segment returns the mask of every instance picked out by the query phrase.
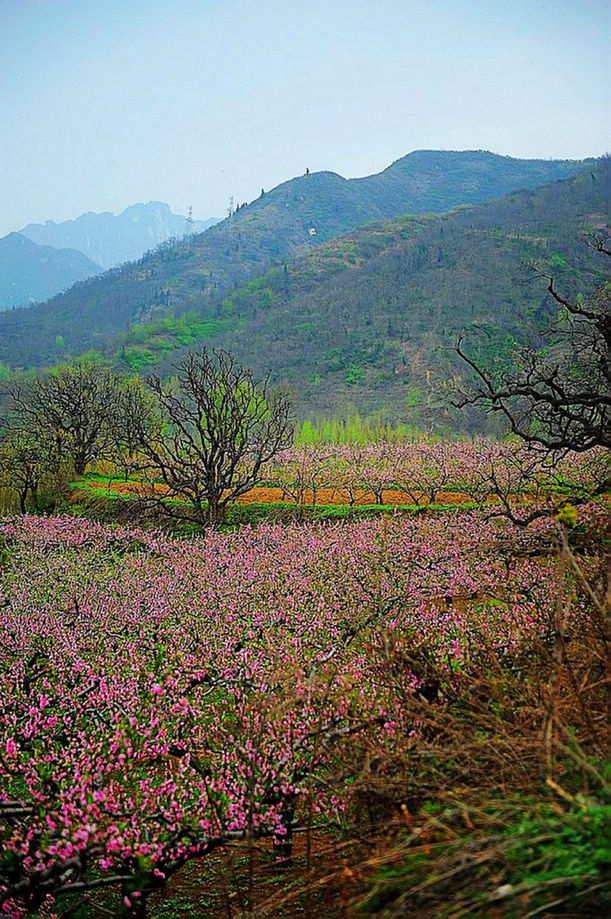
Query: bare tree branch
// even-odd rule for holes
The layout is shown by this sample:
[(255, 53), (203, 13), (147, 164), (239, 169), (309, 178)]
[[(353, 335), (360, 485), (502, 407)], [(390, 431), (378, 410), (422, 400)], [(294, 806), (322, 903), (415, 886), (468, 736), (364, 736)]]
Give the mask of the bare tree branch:
[[(249, 492), (262, 478), (267, 463), (292, 441), (292, 421), (289, 401), (283, 396), (268, 393), (268, 379), (256, 380), (251, 371), (240, 366), (233, 355), (222, 350), (210, 352), (204, 349), (198, 353), (191, 353), (177, 366), (175, 379), (166, 385), (156, 376), (149, 377), (147, 384), (154, 401), (158, 418), (156, 426), (150, 423), (150, 417), (127, 406), (123, 424), (136, 448), (134, 464), (145, 481), (138, 491), (140, 498), (170, 516), (191, 520), (202, 525), (216, 525), (222, 518), (228, 503)], [(186, 508), (172, 505), (177, 499), (186, 503)]]
[[(546, 280), (548, 292), (564, 313), (549, 336), (550, 342), (546, 354), (525, 348), (516, 352), (512, 367), (496, 374), (483, 367), (464, 350), (461, 336), (454, 351), (473, 372), (476, 383), (470, 390), (458, 393), (454, 404), (461, 408), (467, 405), (479, 405), (506, 418), (510, 431), (528, 443), (539, 445), (547, 450), (570, 449), (582, 453), (596, 446), (611, 447), (611, 427), (609, 419), (611, 404), (611, 312), (609, 298), (610, 284), (606, 283), (595, 289), (587, 299), (580, 297), (571, 300), (557, 289), (553, 277), (535, 269)], [(606, 256), (611, 254), (607, 245), (607, 238), (597, 237), (598, 241), (592, 248)]]

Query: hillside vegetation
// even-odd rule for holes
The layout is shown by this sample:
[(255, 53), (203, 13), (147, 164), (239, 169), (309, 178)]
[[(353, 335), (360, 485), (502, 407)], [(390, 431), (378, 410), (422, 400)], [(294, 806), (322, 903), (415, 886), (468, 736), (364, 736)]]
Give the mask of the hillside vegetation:
[(290, 387), (302, 418), (361, 415), (441, 432), (453, 429), (481, 430), (481, 416), (472, 413), (450, 414), (444, 392), (447, 382), (465, 370), (451, 350), (462, 332), (472, 353), (489, 367), (509, 361), (515, 344), (539, 345), (541, 334), (558, 308), (544, 284), (527, 266), (532, 260), (541, 264), (567, 293), (587, 292), (602, 281), (602, 266), (584, 242), (584, 232), (608, 222), (609, 167), (606, 162), (596, 170), (536, 191), (522, 191), (500, 200), (436, 216), (396, 218), (333, 240), (240, 286), (209, 307), (134, 325), (109, 342), (104, 355), (120, 369), (145, 373), (154, 367), (167, 372), (183, 350), (204, 342), (228, 347), (262, 375), (271, 368), (273, 380)]
[(22, 367), (50, 364), (90, 348), (107, 349), (113, 336), (136, 323), (196, 310), (205, 319), (218, 318), (222, 301), (235, 289), (274, 266), (358, 227), (399, 215), (438, 212), (460, 205), (478, 203), (508, 193), (517, 188), (530, 188), (577, 173), (586, 163), (571, 161), (516, 160), (479, 151), (464, 153), (420, 151), (403, 158), (378, 175), (348, 181), (332, 173), (307, 174), (276, 187), (198, 237), (162, 246), (139, 261), (106, 273), (22, 314), (0, 316), (0, 359)]
[(598, 170), (536, 191), (523, 191), (497, 201), (427, 218), (404, 217), (336, 240), (282, 268), (276, 268), (230, 294), (220, 306), (219, 321), (233, 324), (218, 334), (217, 341), (243, 357), (261, 373), (271, 365), (275, 379), (292, 385), (307, 415), (321, 417), (353, 411), (432, 426), (442, 424), (440, 390), (452, 376), (465, 371), (451, 351), (461, 332), (476, 357), (490, 367), (508, 361), (516, 344), (539, 345), (541, 333), (558, 309), (529, 265), (537, 262), (569, 294), (586, 293), (604, 280), (604, 265), (584, 243), (584, 234), (595, 227), (608, 224), (609, 168), (607, 163)]

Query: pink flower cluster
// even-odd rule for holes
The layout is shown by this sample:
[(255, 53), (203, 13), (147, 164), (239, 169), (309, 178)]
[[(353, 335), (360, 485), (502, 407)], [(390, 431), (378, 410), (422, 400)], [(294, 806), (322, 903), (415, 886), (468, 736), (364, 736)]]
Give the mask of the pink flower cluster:
[(348, 445), (317, 445), (289, 449), (278, 455), (267, 474), (269, 481), (282, 489), (287, 499), (303, 504), (316, 503), (321, 490), (329, 490), (339, 499), (354, 503), (384, 503), (392, 490), (402, 492), (412, 504), (443, 503), (445, 491), (459, 492), (466, 498), (480, 503), (496, 493), (536, 495), (537, 499), (568, 486), (573, 493), (587, 493), (608, 477), (608, 458), (603, 450), (593, 450), (583, 454), (562, 452), (555, 455), (542, 452), (519, 443), (505, 443), (480, 440), (471, 442), (417, 442), (400, 444)]
[(286, 836), (308, 808), (320, 819), (339, 820), (344, 804), (342, 789), (326, 779), (325, 766), (344, 737), (370, 729), (381, 746), (418, 731), (408, 701), (419, 688), (421, 676), (407, 670), (400, 675), (404, 692), (386, 678), (388, 651), (425, 646), (453, 680), (477, 652), (483, 640), (510, 646), (538, 633), (553, 611), (559, 576), (554, 557), (533, 560), (525, 550), (553, 537), (553, 523), (541, 521), (529, 532), (467, 513), (442, 517), (391, 517), (341, 525), (267, 526), (185, 541), (65, 518), (22, 518), (0, 524), (0, 532), (11, 558), (0, 576), (0, 843), (5, 857), (0, 868), (0, 910), (16, 918), (78, 883), (92, 868), (132, 882), (126, 897), (133, 904), (136, 892), (159, 885), (185, 862), (237, 837)]

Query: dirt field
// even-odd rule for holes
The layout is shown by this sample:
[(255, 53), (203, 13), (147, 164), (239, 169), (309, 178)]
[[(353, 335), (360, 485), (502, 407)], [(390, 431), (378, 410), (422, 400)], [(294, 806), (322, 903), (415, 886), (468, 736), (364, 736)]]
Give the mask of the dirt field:
[[(351, 496), (347, 490), (340, 488), (323, 488), (314, 493), (310, 490), (305, 490), (300, 503), (307, 506), (318, 505), (351, 505), (359, 506), (375, 504), (376, 500), (372, 492), (365, 489), (355, 490)], [(238, 504), (268, 503), (278, 503), (285, 502), (291, 504), (297, 503), (279, 487), (258, 486), (236, 500)], [(138, 494), (141, 489), (147, 487), (134, 482), (112, 482), (102, 486), (97, 481), (88, 481), (87, 487), (98, 489), (102, 487), (114, 492), (125, 494)], [(415, 503), (413, 497), (399, 490), (390, 489), (382, 491), (383, 505), (410, 505)], [(471, 500), (465, 493), (443, 491), (436, 496), (437, 503), (460, 505)], [(159, 485), (154, 488), (159, 494), (167, 490), (164, 486)], [(420, 504), (428, 503), (423, 494), (420, 498)]]

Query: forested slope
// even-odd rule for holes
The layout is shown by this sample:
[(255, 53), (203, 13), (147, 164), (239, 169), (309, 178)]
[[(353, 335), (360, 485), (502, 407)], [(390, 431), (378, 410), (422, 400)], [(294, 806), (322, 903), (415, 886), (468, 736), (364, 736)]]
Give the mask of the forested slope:
[(359, 226), (394, 216), (441, 211), (456, 205), (478, 203), (521, 187), (530, 188), (577, 172), (585, 164), (573, 161), (516, 160), (479, 151), (459, 152), (418, 151), (398, 161), (380, 174), (362, 179), (347, 180), (328, 172), (305, 175), (281, 184), (204, 233), (189, 240), (163, 246), (141, 259), (81, 284), (47, 302), (29, 307), (26, 311), (0, 316), (0, 359), (14, 366), (38, 366), (55, 362), (90, 348), (108, 349), (114, 335), (136, 322), (195, 310), (207, 318), (217, 315), (219, 304), (232, 290), (302, 251), (316, 247)]
[(463, 369), (451, 350), (462, 332), (471, 351), (489, 366), (509, 359), (515, 343), (537, 345), (557, 306), (546, 292), (546, 283), (528, 267), (533, 259), (557, 279), (558, 286), (568, 294), (585, 293), (602, 281), (604, 265), (586, 244), (587, 231), (609, 225), (610, 162), (606, 161), (596, 169), (536, 191), (524, 191), (496, 201), (437, 216), (400, 218), (348, 234), (267, 273), (235, 290), (203, 317), (194, 314), (136, 326), (120, 337), (112, 352), (114, 362), (140, 370), (156, 365), (168, 371), (179, 350), (202, 338), (231, 349), (261, 374), (271, 369), (274, 380), (291, 386), (303, 416), (345, 414), (352, 410), (431, 426), (456, 423), (443, 415), (441, 395), (445, 382)]

